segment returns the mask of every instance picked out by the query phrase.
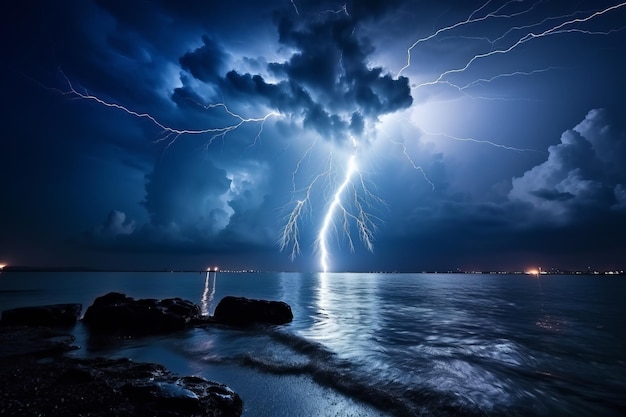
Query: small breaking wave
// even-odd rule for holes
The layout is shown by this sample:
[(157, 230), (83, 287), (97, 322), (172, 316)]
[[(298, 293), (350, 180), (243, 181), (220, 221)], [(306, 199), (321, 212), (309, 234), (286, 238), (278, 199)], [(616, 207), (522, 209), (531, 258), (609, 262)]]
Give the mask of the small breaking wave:
[(450, 394), (443, 393), (426, 386), (412, 386), (401, 380), (381, 380), (372, 374), (373, 370), (360, 369), (357, 365), (339, 357), (320, 343), (307, 340), (294, 334), (278, 331), (272, 331), (268, 334), (272, 340), (291, 349), (296, 356), (284, 355), (259, 355), (248, 352), (240, 354), (234, 359), (239, 365), (278, 375), (299, 375), (309, 377), (318, 384), (332, 389), (354, 399), (371, 405), (392, 415), (400, 417), (411, 416), (481, 416), (486, 414), (472, 404), (464, 403), (462, 399)]

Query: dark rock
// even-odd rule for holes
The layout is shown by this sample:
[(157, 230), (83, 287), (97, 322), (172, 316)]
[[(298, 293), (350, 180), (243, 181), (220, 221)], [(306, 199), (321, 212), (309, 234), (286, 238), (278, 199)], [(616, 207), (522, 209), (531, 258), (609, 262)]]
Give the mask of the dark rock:
[(72, 345), (75, 339), (73, 335), (53, 330), (49, 328), (29, 326), (0, 326), (0, 361), (8, 360), (9, 361), (18, 360), (24, 357), (42, 357), (58, 355), (77, 348)]
[(126, 359), (83, 359), (63, 357), (51, 362), (0, 363), (0, 411), (1, 416), (43, 415), (50, 416), (145, 416), (164, 417), (205, 416), (228, 417), (241, 415), (243, 407), (240, 397), (226, 386), (197, 377), (180, 377), (172, 374), (165, 368), (157, 364), (135, 363)]
[(200, 308), (192, 302), (178, 298), (160, 300), (154, 299), (142, 299), (136, 300), (123, 294), (113, 292), (97, 298), (91, 306), (87, 309), (83, 318), (83, 323), (93, 330), (120, 332), (138, 334), (163, 333), (179, 330), (190, 324), (201, 316)]
[(6, 325), (46, 326), (51, 327), (71, 326), (75, 324), (78, 320), (82, 311), (82, 304), (57, 304), (50, 305), (27, 307), (22, 307), (6, 310), (2, 313), (1, 324)]
[(284, 302), (278, 301), (257, 300), (240, 297), (226, 296), (218, 304), (215, 310), (213, 318), (216, 322), (229, 325), (240, 326), (248, 326), (256, 323), (269, 324), (284, 324), (293, 321), (293, 315), (290, 306)]

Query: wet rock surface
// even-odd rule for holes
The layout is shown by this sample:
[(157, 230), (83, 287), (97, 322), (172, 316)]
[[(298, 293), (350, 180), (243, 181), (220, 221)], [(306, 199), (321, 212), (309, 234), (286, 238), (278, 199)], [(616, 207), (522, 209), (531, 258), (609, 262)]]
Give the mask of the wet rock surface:
[[(78, 348), (73, 346), (74, 336), (68, 332), (79, 318), (82, 308), (81, 304), (60, 304), (47, 306), (18, 308), (3, 312), (0, 328), (0, 416), (73, 416), (96, 417), (113, 416), (166, 417), (199, 416), (226, 417), (242, 415), (243, 406), (241, 398), (227, 386), (195, 376), (176, 376), (159, 364), (135, 363), (127, 359), (81, 358), (69, 356), (67, 352)], [(246, 326), (254, 324), (284, 324), (292, 321), (293, 315), (290, 306), (284, 302), (248, 299), (241, 297), (224, 297), (218, 305), (214, 317), (202, 316), (198, 306), (189, 301), (175, 298), (161, 300), (151, 299), (134, 299), (121, 293), (113, 292), (97, 298), (84, 314), (83, 323), (89, 331), (91, 338), (101, 334), (110, 337), (142, 336), (148, 334), (172, 332), (191, 326), (215, 324), (234, 326)]]
[(82, 310), (82, 304), (56, 304), (52, 305), (27, 307), (21, 307), (3, 311), (1, 317), (0, 324), (5, 325), (49, 326), (52, 327), (73, 326), (79, 320)]
[(293, 314), (289, 305), (285, 302), (277, 301), (258, 300), (241, 297), (226, 296), (218, 304), (215, 310), (213, 318), (215, 322), (228, 325), (241, 326), (247, 326), (258, 323), (265, 324), (284, 324), (293, 321)]
[(65, 332), (43, 327), (11, 326), (0, 326), (0, 363), (8, 363), (15, 360), (19, 361), (21, 357), (36, 358), (58, 355), (78, 348), (72, 345), (74, 341), (74, 336)]
[(179, 298), (170, 298), (161, 300), (153, 299), (136, 299), (114, 291), (96, 299), (92, 305), (88, 307), (83, 318), (83, 322), (90, 330), (139, 334), (166, 333), (182, 329), (201, 317), (200, 308), (190, 301)]
[[(242, 402), (238, 395), (224, 385), (193, 376), (180, 377), (171, 373), (161, 365), (146, 363), (135, 363), (126, 359), (82, 359), (58, 354), (68, 349), (72, 340), (71, 335), (65, 335), (67, 339), (61, 339), (59, 334), (41, 329), (6, 327), (0, 332), (2, 347), (11, 338), (14, 342), (11, 349), (5, 347), (0, 353), (0, 416), (153, 416), (157, 417), (200, 416), (240, 416), (242, 412)], [(38, 337), (47, 344), (56, 345), (57, 349), (42, 351), (36, 341)]]

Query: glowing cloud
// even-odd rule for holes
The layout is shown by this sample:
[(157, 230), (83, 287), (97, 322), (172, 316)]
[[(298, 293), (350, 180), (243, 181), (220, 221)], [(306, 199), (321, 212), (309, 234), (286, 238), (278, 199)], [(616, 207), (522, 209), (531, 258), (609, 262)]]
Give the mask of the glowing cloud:
[[(550, 17), (520, 25), (512, 22), (530, 15), (542, 2), (536, 2), (524, 9), (509, 11), (520, 1), (510, 1), (495, 7), (490, 0), (472, 11), (466, 19), (440, 28), (414, 41), (406, 51), (406, 64), (393, 76), (383, 65), (373, 66), (370, 59), (375, 51), (372, 42), (357, 30), (363, 22), (378, 18), (391, 8), (385, 2), (345, 5), (339, 9), (308, 12), (292, 0), (284, 12), (276, 14), (279, 42), (289, 54), (285, 61), (266, 63), (262, 71), (254, 74), (235, 69), (228, 70), (222, 75), (220, 65), (226, 65), (227, 58), (217, 41), (204, 37), (202, 46), (183, 55), (180, 59), (182, 85), (172, 94), (172, 100), (189, 106), (220, 121), (217, 125), (196, 129), (172, 127), (160, 118), (99, 97), (76, 87), (65, 75), (66, 88), (58, 90), (70, 97), (94, 102), (146, 121), (160, 129), (162, 133), (157, 140), (169, 146), (184, 136), (200, 136), (206, 139), (206, 151), (219, 138), (237, 134), (252, 126), (256, 129), (249, 146), (257, 146), (267, 124), (279, 122), (295, 130), (306, 131), (305, 137), (313, 139), (301, 156), (295, 160), (291, 179), (293, 195), (285, 210), (288, 214), (279, 237), (279, 246), (293, 259), (301, 250), (300, 224), (316, 198), (322, 194), (329, 200), (314, 206), (322, 209), (321, 223), (316, 237), (320, 269), (325, 272), (332, 269), (330, 235), (344, 233), (352, 251), (355, 247), (349, 231), (356, 229), (365, 248), (373, 251), (373, 219), (366, 211), (368, 201), (377, 201), (376, 195), (368, 189), (362, 175), (361, 161), (371, 158), (369, 145), (378, 139), (377, 129), (383, 116), (404, 111), (413, 105), (412, 93), (429, 86), (444, 85), (464, 94), (473, 88), (511, 77), (531, 77), (553, 70), (557, 67), (509, 71), (498, 74), (481, 74), (461, 83), (452, 79), (456, 75), (466, 73), (480, 61), (510, 53), (524, 44), (554, 35), (573, 33), (605, 36), (624, 28), (615, 27), (592, 31), (583, 25), (626, 6), (625, 2), (579, 16), (579, 12)], [(418, 47), (462, 28), (475, 28), (477, 36), (487, 39), (488, 46), (484, 51), (472, 54), (459, 65), (442, 71), (429, 80), (410, 85), (408, 75), (418, 75), (411, 57)], [(189, 87), (198, 82), (206, 83), (218, 96), (240, 100), (254, 110), (255, 117), (248, 117), (239, 108), (227, 106), (228, 100), (206, 103)], [(535, 150), (499, 144), (495, 141), (439, 132), (429, 132), (417, 126), (420, 134), (489, 146), (514, 152)], [(302, 162), (314, 152), (327, 153), (327, 162), (313, 176), (300, 177)], [(106, 229), (113, 234), (131, 235), (136, 227), (120, 212), (114, 212)], [(436, 185), (410, 155), (404, 142), (390, 138), (390, 142), (400, 149), (400, 155), (434, 190)], [(502, 22), (500, 33), (488, 36), (479, 32), (481, 23), (494, 20)], [(239, 179), (229, 173), (230, 192), (234, 193)], [(517, 195), (524, 180), (518, 180), (511, 196)], [(185, 77), (194, 77), (193, 82), (183, 82)], [(615, 188), (616, 196), (623, 192), (622, 188)], [(205, 294), (208, 301), (208, 272)], [(316, 192), (320, 187), (325, 193)]]

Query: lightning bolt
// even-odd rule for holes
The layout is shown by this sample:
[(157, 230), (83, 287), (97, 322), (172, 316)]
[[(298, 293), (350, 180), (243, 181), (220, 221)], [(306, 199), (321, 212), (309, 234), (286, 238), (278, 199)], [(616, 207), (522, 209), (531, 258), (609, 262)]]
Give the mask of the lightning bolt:
[[(314, 188), (325, 179), (332, 183), (331, 179), (339, 176), (344, 179), (327, 194), (332, 196), (325, 209), (324, 216), (315, 242), (319, 258), (319, 264), (321, 271), (328, 272), (331, 267), (330, 262), (330, 237), (333, 232), (337, 235), (343, 234), (347, 240), (350, 251), (355, 251), (355, 243), (352, 239), (350, 229), (353, 224), (356, 228), (359, 238), (367, 250), (373, 251), (373, 243), (376, 217), (367, 213), (371, 201), (384, 206), (386, 204), (370, 190), (359, 170), (357, 160), (358, 154), (357, 141), (351, 137), (352, 151), (347, 159), (342, 174), (337, 174), (342, 168), (336, 165), (333, 151), (329, 155), (326, 168), (321, 172), (313, 176), (306, 187), (299, 191), (304, 195), (300, 198), (293, 201), (294, 206), (289, 212), (279, 240), (280, 250), (290, 249), (290, 256), (293, 260), (300, 252), (299, 231), (298, 226), (311, 204), (311, 196)], [(297, 164), (292, 177), (293, 192), (296, 193), (295, 178), (304, 160), (308, 158), (314, 147), (315, 142), (306, 151)]]
[[(536, 149), (524, 148), (519, 148), (505, 145), (501, 144), (491, 141), (482, 139), (478, 139), (467, 137), (460, 137), (440, 132), (430, 132), (416, 126), (423, 134), (430, 136), (438, 137), (442, 137), (453, 140), (457, 141), (466, 142), (471, 142), (479, 144), (485, 144), (494, 147), (507, 150), (519, 152), (542, 152)], [(413, 125), (414, 123), (411, 121)]]
[[(288, 250), (291, 260), (301, 253), (299, 225), (302, 219), (311, 209), (315, 189), (324, 183), (333, 186), (325, 195), (330, 198), (324, 208), (324, 215), (315, 242), (319, 258), (319, 267), (324, 272), (331, 270), (331, 235), (345, 234), (351, 251), (355, 246), (349, 230), (356, 228), (360, 239), (367, 250), (373, 251), (375, 218), (367, 213), (366, 201), (373, 201), (384, 204), (368, 187), (359, 166), (358, 159), (361, 154), (355, 139), (351, 138), (353, 148), (342, 165), (335, 163), (335, 155), (331, 152), (322, 171), (310, 177), (307, 185), (299, 190), (297, 186), (297, 179), (304, 164), (318, 145), (314, 140), (297, 161), (291, 177), (293, 195), (291, 205), (280, 233), (278, 244), (281, 251)], [(470, 57), (459, 67), (446, 70), (434, 76), (433, 80), (420, 83), (410, 88), (415, 89), (437, 84), (447, 85), (468, 96), (467, 90), (507, 77), (526, 77), (561, 68), (551, 67), (526, 71), (514, 71), (481, 78), (460, 84), (449, 81), (452, 75), (466, 72), (475, 62), (494, 56), (507, 54), (529, 41), (565, 33), (579, 33), (589, 35), (606, 35), (623, 30), (626, 26), (603, 31), (591, 31), (578, 26), (625, 6), (626, 1), (600, 10), (585, 12), (578, 11), (560, 16), (544, 18), (537, 22), (508, 28), (495, 38), (477, 36), (472, 38), (488, 41), (489, 49)], [(96, 102), (100, 105), (122, 111), (134, 117), (145, 119), (163, 131), (156, 142), (166, 142), (168, 147), (182, 136), (195, 135), (208, 137), (207, 145), (248, 124), (258, 125), (259, 129), (249, 146), (255, 146), (262, 135), (266, 121), (274, 117), (284, 117), (279, 112), (271, 111), (259, 117), (245, 117), (232, 110), (224, 103), (203, 104), (192, 100), (197, 106), (207, 111), (219, 111), (231, 118), (226, 125), (199, 129), (181, 129), (170, 126), (148, 113), (134, 110), (120, 104), (102, 99), (90, 93), (76, 89), (67, 77), (62, 73), (67, 85), (67, 90), (56, 90), (69, 97)], [(412, 66), (411, 59), (412, 52), (421, 45), (456, 29), (491, 20), (505, 20), (525, 15), (539, 7), (543, 0), (536, 1), (523, 10), (512, 13), (506, 12), (511, 6), (524, 0), (510, 0), (490, 11), (495, 0), (487, 0), (465, 19), (441, 28), (422, 38), (415, 40), (406, 51), (406, 63), (397, 73), (397, 78)], [(525, 152), (537, 152), (537, 150), (507, 146), (491, 141), (426, 131), (418, 127), (422, 134), (437, 137), (486, 145), (510, 151)], [(400, 147), (403, 156), (434, 190), (435, 186), (425, 171), (410, 155), (404, 142), (389, 139), (392, 144)], [(346, 3), (340, 9), (323, 11), (318, 14), (349, 14)], [(207, 274), (203, 301), (209, 302), (209, 275)], [(301, 16), (295, 0), (290, 0), (296, 15)], [(496, 46), (511, 38), (507, 46)], [(487, 97), (469, 96), (475, 98), (487, 99)], [(341, 177), (341, 181), (330, 181)]]
[[(350, 232), (350, 224), (355, 224), (360, 239), (368, 251), (373, 251), (373, 236), (374, 222), (372, 216), (368, 214), (360, 200), (357, 188), (362, 190), (363, 194), (371, 199), (381, 202), (374, 194), (370, 192), (359, 170), (357, 160), (357, 143), (355, 139), (351, 138), (353, 150), (347, 161), (347, 166), (344, 172), (342, 181), (332, 194), (332, 199), (326, 210), (321, 227), (318, 233), (317, 242), (319, 253), (319, 261), (322, 272), (328, 272), (330, 267), (329, 236), (332, 229), (338, 234), (338, 227), (334, 221), (339, 213), (342, 219), (341, 230), (347, 239), (350, 250), (354, 251), (355, 247)], [(350, 199), (355, 209), (351, 210), (344, 204), (345, 195), (351, 187), (354, 196)], [(356, 176), (359, 182), (354, 184)]]
[(465, 85), (460, 87), (460, 90), (465, 90), (470, 88), (479, 84), (487, 84), (492, 82), (498, 79), (503, 78), (518, 76), (531, 76), (535, 74), (546, 72), (558, 69), (567, 69), (563, 67), (547, 67), (549, 68), (538, 69), (530, 71), (516, 71), (508, 73), (499, 74), (488, 78), (482, 78), (472, 81)]
[[(501, 78), (519, 76), (530, 76), (558, 68), (551, 67), (529, 71), (516, 71), (500, 74), (487, 78), (481, 78), (463, 85), (458, 85), (446, 79), (450, 75), (466, 71), (475, 61), (495, 55), (508, 53), (530, 40), (566, 33), (581, 33), (589, 35), (606, 35), (625, 29), (621, 28), (604, 31), (592, 31), (572, 26), (586, 22), (624, 6), (625, 2), (594, 12), (589, 12), (585, 17), (575, 17), (584, 12), (578, 12), (558, 17), (544, 19), (535, 24), (510, 28), (499, 37), (492, 41), (485, 37), (492, 47), (489, 51), (474, 55), (461, 67), (444, 71), (433, 81), (425, 82), (413, 87), (413, 89), (436, 84), (446, 84), (465, 94), (467, 89), (480, 84), (487, 84)], [(355, 220), (361, 239), (368, 250), (373, 249), (371, 228), (362, 206), (358, 205), (358, 198), (355, 198), (357, 216), (353, 215), (344, 204), (345, 195), (350, 186), (354, 186), (354, 176), (360, 176), (357, 163), (356, 143), (355, 150), (349, 157), (342, 181), (336, 189), (328, 206), (317, 239), (320, 268), (324, 273), (330, 269), (330, 258), (328, 236), (333, 228), (336, 232), (338, 228), (336, 221), (338, 214), (343, 216), (342, 230), (347, 236), (350, 249), (354, 248), (349, 232), (349, 220)], [(524, 10), (513, 13), (505, 13), (506, 8), (515, 3), (521, 3), (523, 0), (510, 0), (490, 12), (485, 12), (493, 0), (488, 0), (475, 10), (464, 20), (439, 29), (428, 36), (417, 40), (407, 49), (407, 62), (397, 73), (398, 77), (411, 66), (411, 51), (420, 44), (435, 38), (441, 34), (461, 27), (492, 19), (509, 19), (527, 14), (537, 8), (544, 0), (537, 1)], [(512, 147), (487, 140), (455, 136), (443, 133), (430, 132), (420, 129), (423, 134), (448, 138), (454, 140), (482, 144), (510, 151), (523, 152), (539, 152), (534, 149)], [(506, 48), (495, 48), (496, 42), (502, 41), (513, 32), (537, 27), (561, 18), (565, 20), (537, 33), (530, 31), (524, 34)], [(400, 146), (404, 156), (415, 170), (419, 171), (434, 190), (435, 185), (428, 177), (422, 167), (416, 164), (409, 154), (404, 143), (391, 140), (393, 144)], [(299, 203), (292, 214), (299, 214), (302, 207)]]
[(299, 17), (300, 14), (296, 4), (294, 0), (291, 0), (291, 3), (295, 11), (296, 15), (298, 15)]
[(490, 4), (492, 0), (489, 0), (478, 8), (473, 11), (466, 20), (458, 22), (452, 25), (441, 28), (434, 32), (430, 35), (415, 41), (407, 50), (407, 61), (404, 67), (403, 67), (398, 71), (397, 75), (400, 76), (402, 72), (411, 66), (411, 51), (420, 44), (428, 41), (438, 36), (442, 33), (467, 25), (478, 22), (487, 20), (493, 18), (510, 18), (521, 15), (530, 11), (541, 1), (538, 2), (525, 11), (507, 15), (502, 15), (496, 14), (507, 7), (510, 4), (519, 2), (522, 0), (511, 0), (506, 3), (493, 12), (478, 18), (473, 17)]
[(67, 83), (68, 89), (65, 91), (57, 89), (53, 89), (64, 95), (72, 97), (95, 102), (103, 106), (120, 110), (128, 114), (139, 118), (148, 120), (162, 130), (162, 134), (156, 141), (157, 143), (167, 141), (167, 148), (174, 143), (180, 136), (187, 135), (210, 135), (207, 146), (211, 145), (216, 138), (223, 138), (229, 133), (238, 129), (246, 124), (257, 123), (260, 125), (259, 131), (254, 140), (255, 144), (263, 130), (265, 122), (271, 117), (281, 117), (280, 113), (273, 111), (269, 112), (262, 117), (254, 118), (246, 118), (230, 110), (228, 106), (224, 103), (219, 103), (204, 105), (194, 102), (206, 110), (220, 108), (227, 114), (235, 119), (235, 123), (220, 127), (201, 129), (178, 129), (166, 125), (153, 116), (148, 113), (142, 113), (128, 108), (120, 104), (107, 101), (86, 92), (81, 92), (76, 89), (68, 77), (61, 70), (61, 74)]
[[(329, 162), (329, 168), (325, 171), (316, 175), (306, 188), (304, 190), (305, 197), (296, 201), (295, 207), (291, 211), (284, 227), (283, 227), (279, 241), (279, 246), (281, 251), (285, 250), (286, 248), (291, 247), (290, 258), (293, 260), (300, 253), (299, 232), (298, 224), (310, 202), (312, 189), (315, 187), (316, 183), (326, 176), (330, 175), (330, 159)], [(295, 192), (295, 176), (297, 171), (294, 171), (292, 179), (294, 186), (294, 194)], [(299, 161), (297, 168), (298, 170), (302, 160), (305, 156)]]
[[(323, 272), (327, 272), (329, 267), (328, 235), (335, 216), (335, 211), (340, 210), (344, 213), (344, 217), (348, 214), (347, 210), (341, 203), (344, 192), (351, 182), (352, 178), (358, 170), (356, 159), (356, 151), (349, 158), (343, 181), (336, 190), (324, 216), (323, 222), (318, 234), (318, 243), (320, 255), (320, 266)], [(365, 242), (371, 249), (371, 240), (368, 239), (370, 234), (366, 232), (365, 236), (366, 238)], [(344, 221), (344, 231), (347, 231), (348, 225)], [(350, 241), (351, 248), (353, 248), (352, 242)], [(348, 232), (346, 236), (350, 236)]]
[[(576, 24), (584, 23), (625, 6), (626, 2), (623, 2), (592, 13), (584, 17), (569, 19), (537, 33), (529, 32), (520, 37), (514, 42), (507, 47), (496, 49), (474, 55), (463, 66), (442, 72), (435, 80), (422, 83), (413, 87), (415, 89), (426, 86), (444, 83), (451, 84), (443, 79), (450, 75), (464, 72), (469, 69), (474, 62), (496, 55), (503, 55), (510, 52), (529, 41), (559, 34), (570, 33), (580, 33), (590, 35), (608, 35), (625, 29), (626, 27), (622, 27), (605, 31), (592, 31), (579, 28), (575, 28), (569, 27)], [(411, 45), (407, 51), (408, 58), (407, 63), (398, 73), (398, 75), (411, 66), (410, 58), (411, 52), (418, 44), (434, 38), (440, 33), (487, 18), (502, 17), (510, 17), (514, 15), (496, 15), (494, 11), (483, 18), (471, 19), (471, 17), (459, 23), (440, 29), (427, 37), (419, 39)], [(481, 8), (486, 7), (490, 2), (486, 2)], [(536, 25), (530, 25), (526, 27), (531, 27)], [(499, 10), (507, 5), (503, 5)], [(506, 33), (510, 33), (510, 29)]]
[(346, 171), (344, 180), (336, 191), (324, 217), (323, 223), (318, 235), (318, 240), (320, 255), (320, 265), (323, 272), (327, 272), (329, 267), (328, 234), (330, 228), (333, 221), (334, 214), (338, 207), (345, 211), (341, 204), (341, 199), (345, 190), (350, 183), (352, 177), (357, 170), (355, 155), (351, 155), (348, 161), (348, 167)]
[(416, 164), (413, 159), (409, 154), (407, 150), (406, 145), (402, 142), (396, 141), (390, 138), (389, 137), (389, 141), (393, 144), (401, 147), (403, 155), (412, 167), (412, 168), (421, 173), (425, 181), (431, 186), (433, 191), (435, 190), (435, 184), (431, 181), (421, 165)]

